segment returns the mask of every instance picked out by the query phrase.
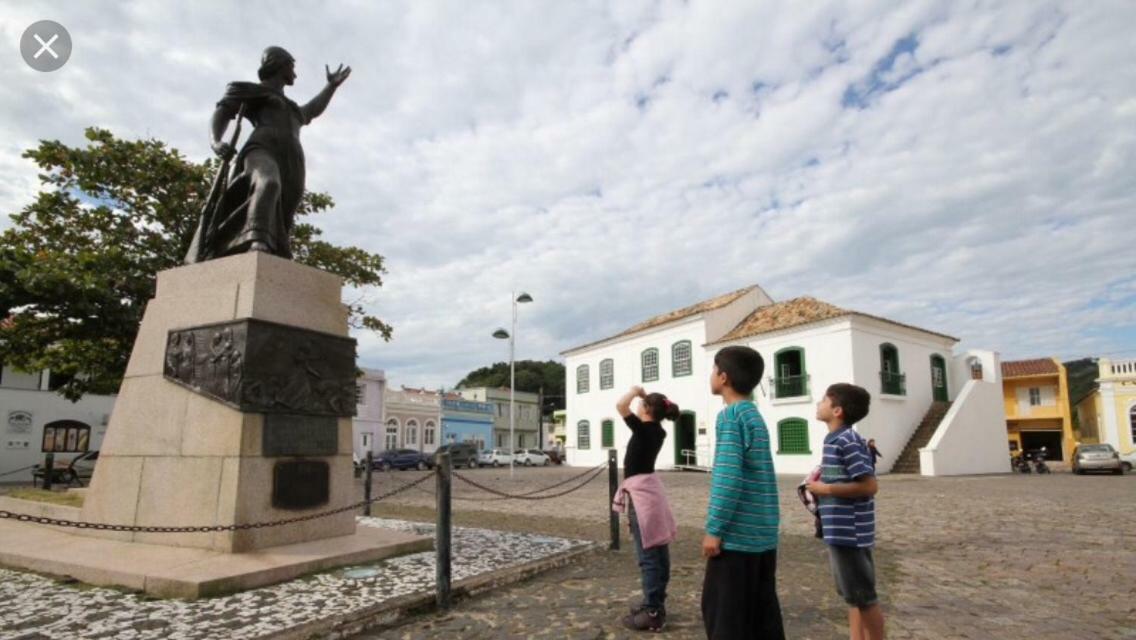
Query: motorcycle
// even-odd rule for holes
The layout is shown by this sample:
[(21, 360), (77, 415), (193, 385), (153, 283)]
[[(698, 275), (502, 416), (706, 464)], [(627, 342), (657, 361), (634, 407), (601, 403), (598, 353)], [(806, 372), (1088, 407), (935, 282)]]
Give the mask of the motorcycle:
[(1047, 450), (1043, 447), (1042, 449), (1034, 454), (1034, 471), (1039, 474), (1049, 474), (1050, 470), (1045, 461)]
[(1026, 474), (1032, 473), (1032, 469), (1027, 455), (1024, 452), (1016, 457), (1012, 457), (1012, 466), (1014, 470), (1019, 473)]

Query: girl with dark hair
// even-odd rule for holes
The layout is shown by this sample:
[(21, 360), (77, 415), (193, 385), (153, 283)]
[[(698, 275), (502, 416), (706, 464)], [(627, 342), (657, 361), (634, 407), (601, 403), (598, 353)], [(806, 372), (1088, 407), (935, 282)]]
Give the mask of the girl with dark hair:
[[(661, 631), (665, 623), (666, 590), (670, 575), (669, 546), (677, 537), (677, 528), (661, 479), (655, 472), (654, 465), (667, 434), (661, 424), (661, 419), (678, 420), (680, 413), (678, 406), (661, 393), (648, 394), (639, 386), (631, 388), (617, 403), (616, 408), (631, 431), (623, 462), (624, 480), (617, 491), (613, 507), (618, 513), (626, 510), (641, 575), (643, 601), (632, 606), (630, 615), (624, 619), (625, 626), (634, 630)], [(631, 404), (637, 397), (640, 401), (634, 413), (631, 409)]]

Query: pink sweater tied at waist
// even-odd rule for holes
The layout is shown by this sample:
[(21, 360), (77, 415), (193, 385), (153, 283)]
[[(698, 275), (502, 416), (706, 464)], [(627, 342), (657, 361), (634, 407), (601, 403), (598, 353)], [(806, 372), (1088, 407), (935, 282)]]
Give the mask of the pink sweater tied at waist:
[(655, 473), (635, 475), (624, 480), (617, 490), (612, 505), (613, 512), (624, 513), (626, 509), (628, 496), (633, 503), (641, 535), (643, 548), (648, 549), (669, 544), (677, 539), (677, 525), (669, 505), (661, 478)]

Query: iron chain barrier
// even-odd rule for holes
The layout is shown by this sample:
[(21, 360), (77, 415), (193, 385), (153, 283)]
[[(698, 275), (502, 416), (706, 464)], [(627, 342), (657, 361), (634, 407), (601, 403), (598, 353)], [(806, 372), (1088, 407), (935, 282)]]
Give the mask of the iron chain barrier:
[[(559, 482), (518, 494), (510, 494), (494, 489), (488, 488), (478, 483), (471, 481), (467, 482), (478, 489), (494, 494), (493, 497), (482, 498), (469, 496), (452, 495), (452, 499), (470, 502), (486, 502), (510, 500), (538, 500), (559, 497), (580, 489), (587, 485), (595, 476), (601, 470), (607, 466), (606, 462), (595, 467), (590, 468)], [(561, 487), (590, 474), (593, 474), (587, 480), (567, 492), (546, 496), (536, 496), (538, 494)], [(421, 488), (415, 488), (416, 491), (429, 495), (434, 495), (434, 491)], [(453, 475), (464, 482), (469, 479), (455, 470)]]
[[(564, 496), (581, 489), (597, 477), (607, 467), (607, 463), (588, 470), (579, 476), (569, 479), (574, 480), (580, 477), (587, 476), (582, 482), (563, 491), (546, 495), (533, 495), (564, 485), (568, 481), (521, 494), (512, 494), (498, 490), (473, 480), (454, 470), (453, 475), (458, 480), (497, 497), (492, 499), (503, 500), (525, 500), (534, 501), (550, 499)], [(459, 500), (464, 498), (455, 497)]]
[(198, 533), (236, 531), (266, 528), (313, 520), (355, 510), (384, 499), (392, 497), (425, 482), (434, 476), (436, 472), (432, 472), (419, 479), (393, 489), (378, 496), (324, 512), (265, 522), (222, 525), (188, 526), (176, 527), (110, 524), (85, 522), (15, 513), (0, 509), (0, 519), (12, 519), (22, 522), (80, 529), (88, 529), (104, 531), (151, 533)]

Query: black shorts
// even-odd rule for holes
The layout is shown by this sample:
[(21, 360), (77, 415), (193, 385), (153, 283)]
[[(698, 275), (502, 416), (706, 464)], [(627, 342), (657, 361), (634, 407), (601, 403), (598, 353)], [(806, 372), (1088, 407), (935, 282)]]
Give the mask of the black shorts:
[(862, 609), (879, 603), (875, 587), (875, 579), (874, 562), (871, 548), (863, 548), (829, 545), (828, 548), (831, 568), (835, 581), (836, 589), (848, 605)]

